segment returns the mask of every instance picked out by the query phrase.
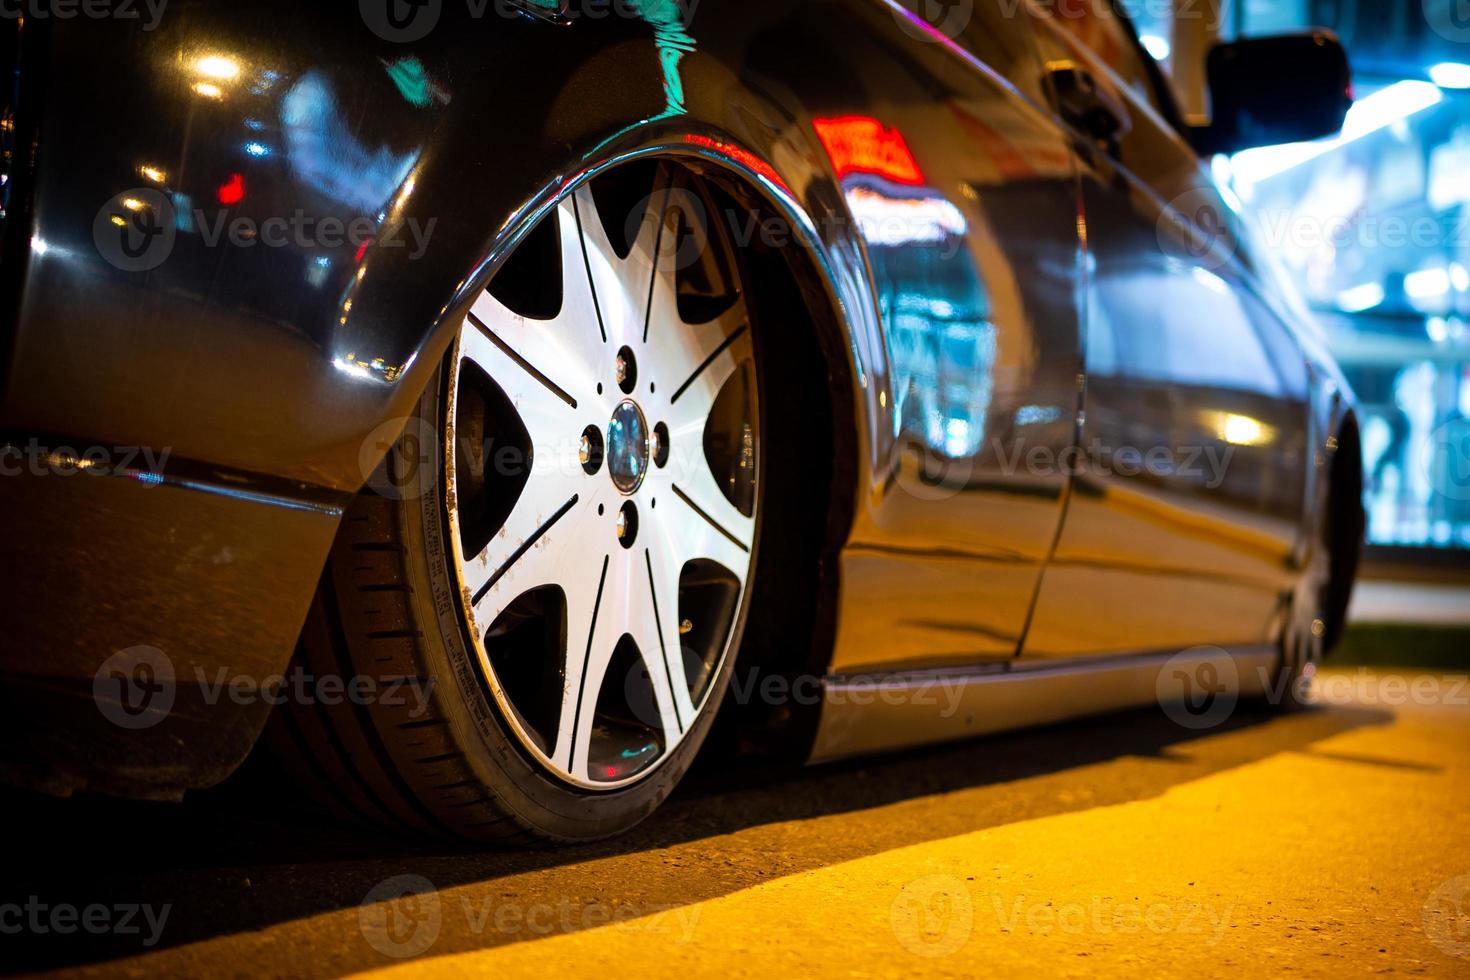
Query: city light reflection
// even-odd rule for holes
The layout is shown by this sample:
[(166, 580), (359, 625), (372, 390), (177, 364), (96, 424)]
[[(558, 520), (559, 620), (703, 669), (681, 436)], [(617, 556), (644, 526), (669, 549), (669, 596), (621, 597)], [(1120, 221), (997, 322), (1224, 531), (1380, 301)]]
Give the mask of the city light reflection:
[(221, 55), (210, 55), (199, 58), (195, 63), (195, 71), (207, 77), (223, 81), (229, 81), (238, 77), (241, 71), (241, 66), (235, 59)]

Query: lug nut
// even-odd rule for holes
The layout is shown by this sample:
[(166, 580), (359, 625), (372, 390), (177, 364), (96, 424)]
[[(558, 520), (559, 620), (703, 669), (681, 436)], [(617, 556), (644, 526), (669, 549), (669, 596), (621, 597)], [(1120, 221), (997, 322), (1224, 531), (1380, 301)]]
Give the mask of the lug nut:
[(602, 434), (596, 427), (588, 426), (581, 435), (578, 452), (579, 461), (583, 469), (589, 476), (597, 473), (601, 468), (605, 454), (605, 448)]
[(636, 357), (630, 347), (624, 346), (617, 352), (615, 364), (616, 383), (621, 391), (625, 394), (632, 394), (637, 382), (638, 369)]
[(661, 422), (655, 426), (650, 439), (650, 456), (655, 465), (661, 468), (668, 465), (671, 440), (669, 430), (665, 423)]
[(639, 524), (639, 517), (635, 506), (632, 501), (625, 501), (619, 513), (616, 524), (616, 533), (618, 541), (623, 548), (628, 549), (633, 547), (638, 536)]

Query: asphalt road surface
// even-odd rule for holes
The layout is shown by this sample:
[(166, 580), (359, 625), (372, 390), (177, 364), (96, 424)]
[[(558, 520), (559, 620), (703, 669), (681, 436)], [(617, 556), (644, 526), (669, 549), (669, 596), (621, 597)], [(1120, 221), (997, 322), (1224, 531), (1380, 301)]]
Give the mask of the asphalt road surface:
[(417, 845), (333, 826), (306, 814), (264, 768), (180, 806), (4, 798), (9, 849), (0, 902), (0, 971), (62, 970), (74, 976), (331, 976), (367, 972), (523, 977), (857, 976), (1238, 975), (1340, 976), (1388, 973), (1470, 977), (1470, 688), (1462, 678), (1406, 671), (1392, 676), (1342, 669), (1326, 673), (1325, 706), (1283, 717), (1240, 705), (1221, 726), (1193, 732), (1154, 709), (880, 759), (798, 771), (724, 762), (698, 770), (655, 817), (623, 840), (579, 849), (500, 853)]

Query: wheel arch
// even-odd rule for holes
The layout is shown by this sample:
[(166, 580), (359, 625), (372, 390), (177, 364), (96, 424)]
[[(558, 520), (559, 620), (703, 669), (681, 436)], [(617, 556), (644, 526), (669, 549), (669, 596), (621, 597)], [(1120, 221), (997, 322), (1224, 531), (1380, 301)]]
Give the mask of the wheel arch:
[[(717, 202), (713, 219), (779, 232), (743, 236), (733, 244), (745, 268), (757, 333), (769, 417), (800, 420), (797, 425), (765, 427), (779, 433), (766, 453), (775, 463), (765, 511), (761, 542), (783, 541), (784, 549), (762, 548), (751, 612), (735, 665), (743, 682), (731, 686), (722, 710), (717, 742), (801, 756), (815, 735), (819, 706), (806, 695), (827, 672), (835, 638), (839, 581), (838, 556), (852, 529), (864, 474), (866, 426), (877, 406), (860, 379), (873, 371), (861, 358), (851, 296), (845, 296), (833, 252), (843, 245), (821, 241), (818, 227), (851, 227), (849, 222), (819, 222), (797, 201), (771, 165), (726, 134), (689, 130), (665, 134), (541, 188), (529, 199), (443, 311), (427, 349), (447, 348), (466, 311), (519, 245), (565, 195), (616, 166), (653, 158), (678, 160), (707, 180)], [(778, 677), (784, 696), (766, 701), (758, 681)]]
[[(541, 187), (521, 205), (443, 309), (422, 348), (430, 353), (417, 368), (434, 368), (472, 305), (521, 244), (566, 195), (617, 166), (656, 158), (675, 160), (704, 178), (716, 207), (709, 219), (729, 223), (746, 277), (762, 367), (768, 416), (797, 423), (767, 426), (770, 473), (751, 611), (734, 665), (742, 681), (729, 687), (714, 741), (803, 758), (816, 732), (818, 705), (811, 696), (829, 667), (835, 638), (840, 581), (838, 556), (852, 529), (868, 455), (861, 450), (876, 403), (860, 379), (873, 371), (861, 358), (852, 296), (844, 296), (843, 281), (865, 283), (867, 277), (842, 277), (832, 253), (843, 244), (822, 241), (817, 228), (851, 228), (850, 222), (819, 222), (795, 198), (773, 167), (728, 134), (687, 129), (659, 134), (628, 149), (610, 152), (593, 164)], [(766, 699), (760, 681), (779, 677), (782, 697)], [(741, 227), (766, 229), (770, 233), (738, 235)]]

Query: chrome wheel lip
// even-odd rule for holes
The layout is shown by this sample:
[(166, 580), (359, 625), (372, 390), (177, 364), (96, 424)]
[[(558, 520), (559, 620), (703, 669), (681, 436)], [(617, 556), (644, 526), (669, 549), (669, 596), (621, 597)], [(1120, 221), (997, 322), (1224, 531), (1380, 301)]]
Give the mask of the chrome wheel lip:
[[(593, 780), (560, 763), (554, 753), (549, 754), (526, 727), (518, 709), (497, 675), (486, 650), (483, 630), (491, 624), (477, 613), (475, 596), (467, 579), (466, 571), (469, 561), (463, 553), (456, 481), (455, 439), (445, 439), (445, 504), (447, 512), (448, 551), (454, 573), (459, 585), (460, 606), (479, 662), (481, 673), (495, 700), (501, 716), (521, 746), (538, 764), (560, 780), (579, 789), (605, 793), (621, 790), (648, 780), (670, 759), (687, 734), (694, 729), (712, 708), (714, 698), (724, 687), (719, 683), (709, 683), (698, 703), (691, 705), (687, 723), (681, 719), (677, 737), (671, 737), (665, 729), (664, 746), (659, 758), (644, 768), (623, 779), (612, 781)], [(594, 509), (600, 499), (610, 518), (617, 512), (615, 502), (634, 499), (647, 490), (651, 474), (664, 467), (653, 465), (651, 446), (654, 416), (638, 399), (626, 397), (619, 389), (620, 378), (615, 378), (609, 357), (608, 379), (597, 387), (595, 397), (589, 390), (577, 400), (577, 406), (606, 420), (619, 408), (630, 403), (644, 420), (645, 439), (639, 454), (641, 469), (636, 485), (625, 492), (612, 481), (609, 473), (596, 472), (591, 494), (584, 498), (574, 497), (567, 505), (585, 511)], [(760, 513), (761, 484), (758, 480), (754, 510), (746, 522), (743, 567), (730, 569), (738, 581), (735, 610), (729, 629), (720, 644), (713, 671), (714, 678), (722, 677), (736, 640), (742, 634), (749, 592), (750, 576), (753, 572), (757, 530)], [(452, 433), (461, 385), (460, 367), (466, 360), (465, 348), (466, 338), (477, 323), (472, 313), (465, 323), (451, 350), (446, 404), (448, 432)], [(574, 215), (578, 209), (589, 210), (592, 202), (584, 181), (569, 189), (542, 220), (553, 220), (570, 205)], [(680, 618), (676, 606), (663, 613), (663, 617), (671, 622), (675, 630), (679, 630)], [(759, 426), (762, 415), (757, 386), (752, 398), (753, 416)], [(665, 481), (673, 492), (672, 496), (660, 497), (674, 506), (676, 496), (684, 496), (672, 479)], [(580, 430), (567, 433), (572, 445), (571, 457), (576, 461)], [(674, 656), (679, 668), (679, 680), (683, 681), (682, 655), (676, 645)], [(639, 357), (656, 372), (661, 366), (645, 353)], [(652, 559), (645, 557), (649, 564), (648, 577), (650, 588), (654, 588), (654, 573)], [(749, 343), (747, 322), (734, 331), (735, 336), (746, 333), (745, 342)], [(674, 393), (673, 401), (688, 388), (694, 376)], [(587, 262), (595, 290), (597, 278), (592, 272), (593, 260), (590, 256)], [(756, 465), (758, 473), (764, 461), (757, 455)], [(609, 561), (604, 561), (603, 574), (606, 578)], [(735, 337), (731, 337), (719, 346), (723, 349)], [(641, 541), (633, 549), (634, 554), (643, 547)], [(738, 545), (735, 535), (725, 535)], [(651, 301), (656, 290), (647, 290)], [(743, 298), (739, 303), (743, 320)], [(595, 701), (597, 690), (591, 690), (591, 694)], [(606, 455), (611, 455), (609, 446), (605, 446)], [(675, 583), (679, 569), (674, 568)], [(599, 486), (613, 495), (599, 491)], [(569, 247), (564, 239), (563, 250)], [(669, 401), (666, 395), (660, 402)], [(603, 469), (609, 465), (604, 459)], [(594, 213), (590, 220), (597, 221)], [(587, 220), (587, 214), (579, 220)]]

